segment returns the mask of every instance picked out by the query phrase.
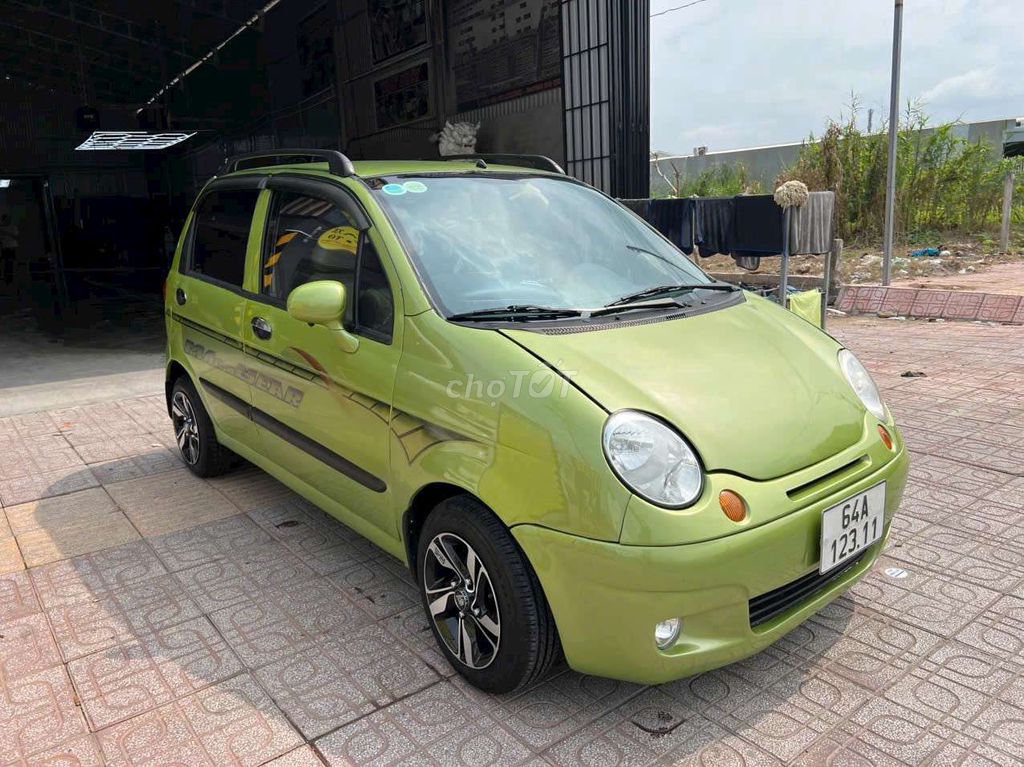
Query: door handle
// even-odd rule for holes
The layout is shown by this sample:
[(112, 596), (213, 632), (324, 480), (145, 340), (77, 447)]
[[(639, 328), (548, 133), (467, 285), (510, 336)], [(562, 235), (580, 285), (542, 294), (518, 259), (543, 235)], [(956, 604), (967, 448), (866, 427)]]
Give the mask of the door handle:
[(184, 290), (180, 287), (178, 287), (175, 292), (175, 297), (176, 301), (179, 306), (185, 304), (187, 300), (187, 296)]
[(259, 339), (266, 340), (271, 338), (272, 334), (272, 326), (264, 319), (260, 317), (256, 317), (252, 319), (251, 325), (254, 333)]

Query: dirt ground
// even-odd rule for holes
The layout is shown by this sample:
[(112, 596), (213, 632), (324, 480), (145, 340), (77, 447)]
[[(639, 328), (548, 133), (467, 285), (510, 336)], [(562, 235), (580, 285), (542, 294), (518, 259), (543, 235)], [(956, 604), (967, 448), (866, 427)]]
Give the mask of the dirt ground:
[[(926, 245), (896, 247), (893, 269), (893, 283), (910, 287), (973, 291), (1019, 295), (1024, 295), (1024, 249), (1016, 246), (1010, 254), (1000, 254), (990, 240), (967, 239), (951, 241), (934, 245), (941, 253), (935, 257), (909, 255), (914, 251)], [(845, 284), (877, 284), (881, 280), (882, 262), (882, 249), (880, 245), (853, 244), (846, 247), (840, 267), (841, 281)], [(823, 274), (824, 258), (820, 256), (796, 256), (791, 259), (790, 274), (819, 276)], [(744, 274), (727, 255), (698, 260), (706, 271)], [(763, 259), (757, 274), (778, 275), (780, 258)]]

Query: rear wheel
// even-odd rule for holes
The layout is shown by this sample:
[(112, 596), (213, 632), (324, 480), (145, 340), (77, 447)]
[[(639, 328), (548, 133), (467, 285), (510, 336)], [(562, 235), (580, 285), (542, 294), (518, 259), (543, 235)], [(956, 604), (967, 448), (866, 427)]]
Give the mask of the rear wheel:
[(501, 693), (523, 688), (544, 677), (560, 652), (554, 620), (535, 574), (505, 526), (485, 505), (470, 496), (460, 496), (443, 501), (426, 519), (418, 542), (417, 571), (426, 614), (437, 642), (453, 667), (473, 685), (488, 692)]
[(181, 458), (192, 472), (201, 477), (213, 477), (224, 473), (232, 468), (236, 459), (235, 455), (218, 443), (213, 425), (192, 382), (185, 376), (181, 376), (174, 383), (171, 394), (171, 419)]

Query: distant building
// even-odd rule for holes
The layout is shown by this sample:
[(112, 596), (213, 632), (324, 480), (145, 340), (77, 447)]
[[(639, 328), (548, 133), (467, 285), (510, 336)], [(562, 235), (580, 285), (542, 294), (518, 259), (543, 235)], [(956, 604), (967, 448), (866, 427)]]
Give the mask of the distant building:
[[(651, 195), (663, 195), (669, 192), (668, 186), (656, 171), (655, 163), (659, 163), (663, 174), (672, 179), (675, 167), (685, 179), (694, 179), (705, 171), (717, 166), (744, 166), (751, 181), (760, 181), (766, 189), (770, 189), (779, 174), (798, 160), (801, 152), (808, 141), (723, 151), (708, 151), (705, 147), (691, 155), (668, 155), (657, 153), (657, 159), (651, 158)], [(993, 148), (994, 154), (1007, 156), (1024, 153), (1024, 118), (1017, 118), (971, 123), (958, 124), (954, 128), (954, 134), (975, 142), (986, 139)]]

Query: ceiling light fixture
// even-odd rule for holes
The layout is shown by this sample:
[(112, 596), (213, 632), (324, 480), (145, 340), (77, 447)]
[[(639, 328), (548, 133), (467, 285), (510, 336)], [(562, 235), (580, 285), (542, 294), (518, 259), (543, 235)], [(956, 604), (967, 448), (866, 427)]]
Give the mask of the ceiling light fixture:
[(143, 131), (94, 131), (92, 135), (76, 148), (76, 151), (95, 151), (158, 150), (165, 149), (182, 142), (194, 136), (195, 132), (184, 133), (175, 132), (150, 133)]

